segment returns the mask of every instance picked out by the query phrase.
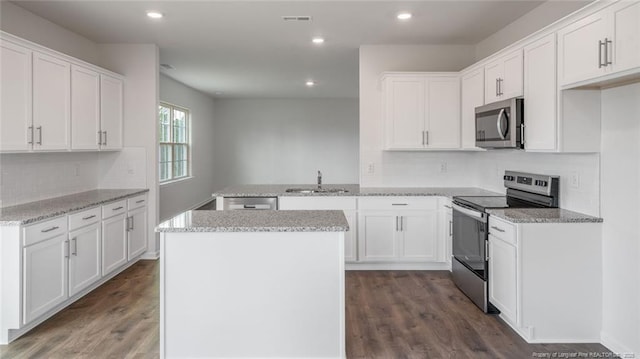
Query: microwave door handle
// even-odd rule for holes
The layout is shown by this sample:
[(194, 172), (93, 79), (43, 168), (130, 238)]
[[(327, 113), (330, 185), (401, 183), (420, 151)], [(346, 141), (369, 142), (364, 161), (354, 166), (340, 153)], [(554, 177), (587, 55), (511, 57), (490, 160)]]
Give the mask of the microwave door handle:
[(501, 109), (497, 117), (497, 127), (498, 133), (501, 139), (504, 140), (505, 140), (505, 134), (503, 134), (503, 131), (501, 121), (503, 114), (504, 116), (505, 111), (504, 107), (503, 109)]

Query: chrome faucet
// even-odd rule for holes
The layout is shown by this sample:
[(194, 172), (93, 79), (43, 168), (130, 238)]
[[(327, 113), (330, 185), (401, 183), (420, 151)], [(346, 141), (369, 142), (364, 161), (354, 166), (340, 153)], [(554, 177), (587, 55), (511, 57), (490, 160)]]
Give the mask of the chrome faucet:
[(318, 170), (317, 175), (317, 180), (318, 188), (321, 188), (322, 182), (322, 174), (320, 170)]

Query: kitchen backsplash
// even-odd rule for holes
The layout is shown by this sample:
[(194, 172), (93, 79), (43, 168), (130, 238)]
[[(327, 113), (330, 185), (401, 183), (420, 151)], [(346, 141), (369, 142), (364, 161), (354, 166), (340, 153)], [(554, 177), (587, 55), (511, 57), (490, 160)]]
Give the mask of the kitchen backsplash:
[(4, 154), (0, 155), (0, 207), (6, 207), (39, 200), (85, 191), (98, 188), (99, 180), (99, 168), (98, 153), (91, 153), (42, 153)]

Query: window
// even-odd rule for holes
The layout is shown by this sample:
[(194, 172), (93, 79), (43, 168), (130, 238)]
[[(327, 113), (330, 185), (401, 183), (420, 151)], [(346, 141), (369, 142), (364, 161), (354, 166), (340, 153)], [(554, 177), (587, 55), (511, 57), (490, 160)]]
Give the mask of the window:
[(159, 107), (159, 179), (160, 183), (188, 177), (190, 173), (190, 151), (189, 110), (165, 103), (161, 103)]

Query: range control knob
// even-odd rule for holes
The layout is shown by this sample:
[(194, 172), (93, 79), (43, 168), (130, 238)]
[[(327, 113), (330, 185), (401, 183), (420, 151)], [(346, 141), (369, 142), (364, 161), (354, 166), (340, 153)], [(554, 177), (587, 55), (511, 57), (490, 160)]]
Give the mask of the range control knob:
[(535, 183), (536, 186), (546, 187), (548, 183), (547, 181), (541, 180), (536, 180)]
[(509, 175), (506, 175), (502, 178), (506, 181), (513, 181), (514, 179), (514, 177)]

